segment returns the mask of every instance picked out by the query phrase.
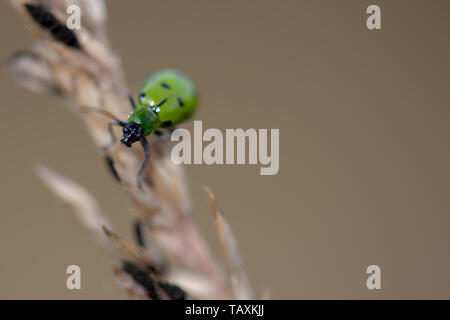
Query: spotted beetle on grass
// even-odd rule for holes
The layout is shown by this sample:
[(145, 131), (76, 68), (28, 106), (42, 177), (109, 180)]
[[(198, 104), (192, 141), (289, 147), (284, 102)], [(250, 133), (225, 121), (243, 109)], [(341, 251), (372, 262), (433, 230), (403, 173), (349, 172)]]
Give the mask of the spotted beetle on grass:
[(116, 120), (109, 123), (109, 130), (112, 140), (103, 150), (107, 151), (116, 141), (112, 128), (115, 124), (123, 128), (123, 135), (120, 142), (130, 148), (134, 142), (140, 141), (145, 153), (145, 157), (137, 172), (137, 185), (142, 190), (141, 177), (142, 172), (150, 157), (150, 147), (145, 137), (155, 132), (160, 128), (165, 128), (169, 129), (191, 118), (197, 106), (197, 94), (195, 86), (191, 80), (184, 74), (176, 70), (166, 69), (157, 72), (149, 76), (142, 88), (139, 97), (137, 106), (131, 96), (128, 96), (133, 109), (129, 116), (127, 122)]

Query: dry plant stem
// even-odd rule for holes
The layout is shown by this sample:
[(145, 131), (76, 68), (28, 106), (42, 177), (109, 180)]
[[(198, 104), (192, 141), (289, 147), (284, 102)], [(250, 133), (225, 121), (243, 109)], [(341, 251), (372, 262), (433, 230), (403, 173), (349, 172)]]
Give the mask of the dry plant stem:
[(92, 197), (90, 193), (81, 186), (70, 180), (54, 172), (48, 168), (42, 165), (35, 168), (38, 175), (56, 195), (72, 208), (73, 212), (82, 225), (87, 229), (100, 244), (108, 248), (112, 248), (110, 242), (105, 237), (103, 233), (102, 226), (107, 227), (111, 227), (111, 224), (107, 218), (101, 213), (100, 208), (96, 200)]
[(254, 299), (254, 297), (239, 249), (234, 235), (229, 224), (223, 215), (218, 209), (215, 195), (210, 188), (204, 186), (204, 189), (207, 193), (211, 201), (212, 207), (215, 217), (216, 226), (220, 241), (225, 255), (227, 259), (230, 271), (231, 281), (234, 297), (239, 300), (248, 299)]
[[(125, 189), (132, 200), (133, 210), (151, 239), (145, 248), (138, 248), (115, 235), (113, 228), (99, 212), (98, 206), (93, 198), (79, 186), (45, 168), (37, 170), (40, 176), (58, 196), (75, 208), (78, 218), (98, 237), (101, 226), (105, 226), (106, 233), (114, 245), (120, 249), (122, 256), (132, 253), (134, 261), (138, 261), (144, 257), (158, 268), (165, 270), (164, 280), (171, 281), (171, 277), (182, 283), (191, 284), (195, 292), (188, 295), (195, 298), (219, 299), (232, 297), (221, 270), (211, 254), (205, 240), (199, 232), (192, 216), (188, 189), (186, 185), (182, 168), (172, 163), (167, 144), (162, 142), (156, 137), (151, 137), (149, 141), (153, 152), (150, 163), (144, 172), (143, 183), (144, 193), (137, 187), (135, 181), (136, 171), (143, 158), (143, 152), (137, 146), (131, 149), (116, 145), (109, 150), (107, 155), (112, 159)], [(39, 93), (59, 95), (69, 102), (72, 110), (83, 120), (89, 133), (100, 150), (110, 139), (107, 126), (110, 119), (96, 112), (81, 112), (82, 108), (99, 108), (125, 121), (130, 109), (127, 95), (128, 91), (120, 59), (111, 47), (106, 36), (106, 12), (103, 0), (79, 0), (75, 1), (53, 0), (10, 0), (11, 4), (26, 19), (26, 23), (38, 36), (32, 50), (15, 55), (9, 62), (8, 67), (19, 83), (31, 90)], [(62, 22), (67, 20), (65, 9), (69, 3), (79, 4), (83, 11), (81, 30), (74, 30), (82, 50), (77, 50), (55, 40), (47, 30), (33, 20), (24, 8), (24, 4), (42, 5)], [(143, 298), (142, 293), (129, 277), (125, 276), (120, 268), (115, 270), (119, 280), (134, 297)], [(192, 278), (201, 286), (194, 287)], [(161, 251), (163, 257), (153, 254)], [(147, 181), (154, 181), (151, 186)], [(100, 219), (105, 221), (95, 224)]]

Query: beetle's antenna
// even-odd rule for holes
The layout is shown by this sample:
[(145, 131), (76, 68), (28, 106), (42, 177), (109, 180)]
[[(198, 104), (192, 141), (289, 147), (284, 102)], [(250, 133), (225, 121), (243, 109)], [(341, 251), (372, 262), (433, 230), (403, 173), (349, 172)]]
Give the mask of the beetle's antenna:
[(137, 172), (137, 177), (136, 175), (137, 180), (137, 184), (140, 190), (141, 189), (142, 191), (141, 176), (141, 175), (150, 157), (150, 147), (145, 137), (141, 137), (140, 141), (145, 153), (145, 157), (139, 168)]
[(80, 111), (83, 112), (96, 112), (103, 115), (103, 116), (108, 117), (116, 121), (117, 122), (123, 122), (121, 121), (111, 113), (103, 109), (98, 108), (94, 107), (86, 106), (80, 106)]

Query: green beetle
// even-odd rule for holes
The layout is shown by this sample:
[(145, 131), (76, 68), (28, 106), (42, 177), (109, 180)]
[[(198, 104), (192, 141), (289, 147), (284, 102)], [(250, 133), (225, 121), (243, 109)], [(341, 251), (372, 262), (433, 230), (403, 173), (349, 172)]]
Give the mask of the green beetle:
[(115, 137), (112, 128), (115, 124), (123, 128), (123, 135), (120, 142), (130, 148), (134, 142), (140, 141), (145, 152), (145, 157), (137, 173), (137, 186), (142, 189), (141, 180), (141, 174), (150, 156), (150, 147), (145, 137), (155, 132), (160, 128), (172, 128), (176, 125), (189, 119), (195, 111), (197, 104), (197, 91), (193, 82), (184, 74), (179, 71), (171, 69), (165, 69), (157, 72), (149, 76), (142, 88), (139, 97), (137, 106), (134, 102), (133, 98), (129, 96), (130, 103), (134, 107), (128, 118), (127, 122), (116, 120), (109, 123), (109, 130), (112, 139), (111, 143), (103, 148), (104, 152), (115, 143)]

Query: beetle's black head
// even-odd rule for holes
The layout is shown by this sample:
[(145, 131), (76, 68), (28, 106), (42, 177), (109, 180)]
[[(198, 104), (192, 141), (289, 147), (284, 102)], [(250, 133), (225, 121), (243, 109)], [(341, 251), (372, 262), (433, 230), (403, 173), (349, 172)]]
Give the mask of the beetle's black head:
[(140, 140), (143, 136), (143, 131), (140, 125), (134, 122), (133, 122), (126, 124), (123, 128), (123, 136), (120, 141), (121, 143), (126, 145), (127, 147), (131, 147), (133, 143)]

